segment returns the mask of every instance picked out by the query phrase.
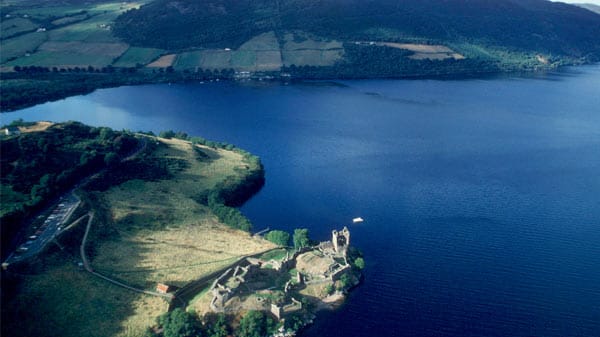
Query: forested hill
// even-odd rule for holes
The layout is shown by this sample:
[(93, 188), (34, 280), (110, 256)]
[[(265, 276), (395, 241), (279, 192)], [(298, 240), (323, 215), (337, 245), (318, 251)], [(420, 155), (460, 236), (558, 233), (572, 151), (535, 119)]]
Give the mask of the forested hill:
[(443, 43), (464, 42), (499, 46), (521, 51), (531, 51), (570, 56), (597, 59), (600, 54), (600, 15), (576, 6), (542, 0), (304, 0), (210, 0), (204, 1), (182, 0), (157, 0), (136, 10), (132, 10), (122, 15), (117, 21), (114, 33), (133, 45), (175, 50), (197, 47), (228, 47), (235, 48), (252, 37), (268, 31), (280, 32), (294, 30), (303, 30), (321, 37), (348, 41), (369, 40), (404, 41), (408, 39), (421, 39)]

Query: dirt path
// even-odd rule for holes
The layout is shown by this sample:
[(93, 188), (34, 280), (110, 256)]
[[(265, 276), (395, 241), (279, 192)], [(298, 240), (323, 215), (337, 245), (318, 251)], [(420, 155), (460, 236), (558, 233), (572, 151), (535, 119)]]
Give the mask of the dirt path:
[(94, 271), (91, 266), (89, 262), (85, 253), (85, 246), (87, 242), (88, 235), (94, 218), (94, 212), (88, 213), (89, 217), (84, 236), (81, 243), (80, 248), (80, 252), (83, 263), (84, 268), (90, 273), (95, 276), (111, 283), (118, 286), (135, 292), (142, 293), (153, 296), (161, 297), (170, 300), (173, 298), (173, 294), (165, 294), (136, 288), (115, 280)]

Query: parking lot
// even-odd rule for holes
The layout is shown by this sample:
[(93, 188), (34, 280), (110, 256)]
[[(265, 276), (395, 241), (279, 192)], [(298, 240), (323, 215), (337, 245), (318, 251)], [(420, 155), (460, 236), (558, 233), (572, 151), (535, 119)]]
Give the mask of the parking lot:
[(80, 202), (73, 193), (69, 193), (59, 199), (59, 200), (50, 211), (38, 217), (45, 218), (42, 224), (37, 220), (23, 241), (13, 253), (9, 255), (5, 263), (11, 264), (20, 261), (37, 254), (51, 241), (62, 232), (70, 216), (78, 206)]

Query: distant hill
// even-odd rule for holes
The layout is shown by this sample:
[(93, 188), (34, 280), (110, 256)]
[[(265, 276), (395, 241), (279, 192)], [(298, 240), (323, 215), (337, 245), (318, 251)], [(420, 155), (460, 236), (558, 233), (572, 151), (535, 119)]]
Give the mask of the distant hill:
[(595, 13), (600, 14), (600, 6), (592, 4), (589, 4), (583, 3), (581, 4), (576, 4), (576, 6), (587, 9)]
[(600, 51), (600, 17), (585, 9), (570, 5), (542, 0), (322, 0), (212, 0), (203, 1), (181, 0), (157, 0), (136, 10), (132, 10), (119, 17), (115, 26), (115, 34), (132, 45), (172, 50), (182, 50), (190, 48), (235, 48), (259, 34), (274, 30), (280, 40), (285, 31), (303, 31), (327, 39), (346, 41), (374, 40), (379, 41), (421, 41), (441, 43), (470, 43), (507, 48), (515, 51), (536, 52), (582, 58), (599, 59)]

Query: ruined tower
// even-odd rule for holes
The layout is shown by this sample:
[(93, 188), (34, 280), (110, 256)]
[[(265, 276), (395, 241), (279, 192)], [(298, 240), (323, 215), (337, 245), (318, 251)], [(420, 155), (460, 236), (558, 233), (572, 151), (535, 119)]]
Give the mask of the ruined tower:
[(350, 233), (347, 227), (343, 227), (342, 231), (332, 230), (332, 241), (335, 252), (344, 256), (345, 258), (348, 247), (350, 243)]

